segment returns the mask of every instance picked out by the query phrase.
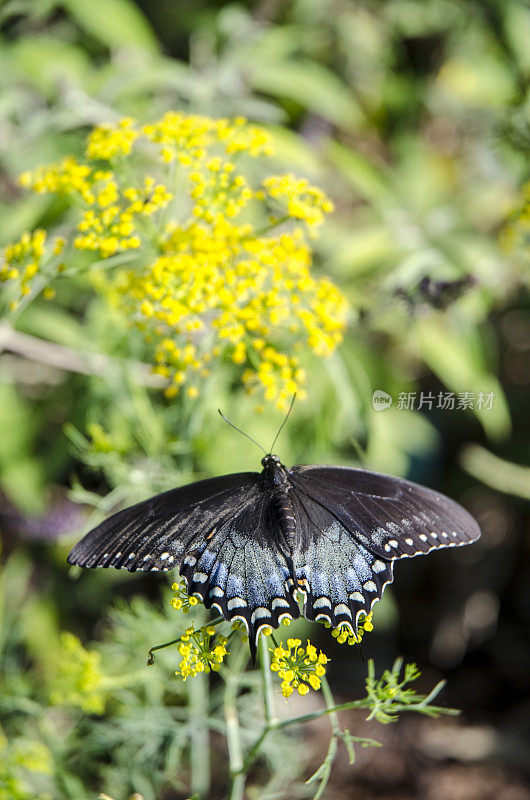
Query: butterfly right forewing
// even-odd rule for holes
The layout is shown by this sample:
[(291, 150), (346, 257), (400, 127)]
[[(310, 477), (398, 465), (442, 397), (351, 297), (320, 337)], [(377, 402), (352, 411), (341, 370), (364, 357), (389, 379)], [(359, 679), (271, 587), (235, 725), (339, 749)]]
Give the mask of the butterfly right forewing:
[(458, 504), (440, 493), (409, 481), (363, 470), (340, 467), (314, 466), (301, 466), (290, 469), (290, 478), (295, 486), (323, 508), (327, 509), (350, 533), (363, 546), (379, 557), (390, 560), (427, 553), (434, 549), (466, 545), (480, 538), (480, 530), (474, 518)]

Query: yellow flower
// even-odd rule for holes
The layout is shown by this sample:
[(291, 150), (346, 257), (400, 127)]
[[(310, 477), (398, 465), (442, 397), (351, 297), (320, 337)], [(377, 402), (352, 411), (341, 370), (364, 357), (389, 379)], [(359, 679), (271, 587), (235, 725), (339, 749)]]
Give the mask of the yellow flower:
[(104, 685), (105, 681), (101, 668), (101, 657), (99, 653), (85, 649), (77, 637), (70, 633), (62, 633), (61, 638), (61, 656), (59, 660), (59, 669), (56, 680), (57, 689), (51, 693), (51, 703), (56, 704), (62, 704), (78, 706), (87, 713), (100, 714), (104, 713), (105, 701)]
[(277, 674), (281, 681), (282, 694), (286, 698), (292, 694), (295, 688), (300, 696), (308, 693), (310, 688), (316, 691), (321, 688), (321, 679), (326, 673), (324, 665), (329, 659), (321, 652), (317, 655), (317, 649), (307, 639), (307, 646), (303, 648), (300, 638), (289, 638), (286, 643), (286, 647), (281, 645), (270, 649), (272, 656), (270, 667), (271, 671)]
[(204, 626), (197, 631), (192, 624), (184, 632), (180, 638), (178, 650), (182, 658), (175, 674), (184, 681), (201, 673), (207, 674), (211, 671), (219, 671), (221, 664), (228, 653), (227, 646), (227, 638), (217, 633), (214, 626)]
[(185, 614), (189, 613), (190, 609), (198, 604), (199, 602), (198, 598), (194, 596), (188, 596), (184, 580), (180, 583), (172, 583), (172, 589), (178, 594), (170, 600), (171, 606), (176, 610), (180, 610)]
[[(367, 615), (361, 615), (357, 623), (357, 632), (355, 635), (351, 630), (350, 626), (344, 625), (342, 627), (333, 629), (331, 633), (336, 640), (340, 644), (348, 643), (348, 645), (352, 645), (360, 643), (365, 632), (373, 631), (372, 612)], [(329, 623), (325, 626), (329, 628)]]
[(319, 227), (323, 222), (325, 214), (333, 211), (333, 205), (329, 199), (322, 190), (310, 185), (306, 179), (298, 179), (292, 174), (286, 174), (275, 176), (271, 176), (263, 181), (263, 186), (268, 197), (277, 204), (279, 213), (305, 222), (311, 228)]
[(133, 119), (126, 118), (121, 120), (118, 124), (103, 124), (96, 127), (91, 133), (88, 138), (86, 153), (87, 159), (104, 160), (110, 161), (117, 156), (129, 155), (134, 142), (140, 133), (135, 129)]

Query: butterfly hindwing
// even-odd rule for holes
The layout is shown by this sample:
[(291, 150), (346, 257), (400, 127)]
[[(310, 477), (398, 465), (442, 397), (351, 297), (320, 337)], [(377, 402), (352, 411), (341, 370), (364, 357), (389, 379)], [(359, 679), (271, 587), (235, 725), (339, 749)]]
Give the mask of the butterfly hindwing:
[(115, 514), (87, 534), (69, 553), (67, 562), (84, 567), (109, 567), (150, 571), (166, 571), (179, 566), (184, 555), (197, 539), (215, 525), (216, 520), (223, 519), (259, 493), (259, 473), (238, 473), (205, 480), (165, 492)]
[(284, 616), (295, 618), (300, 615), (299, 607), (288, 587), (290, 572), (286, 559), (275, 545), (277, 534), (271, 526), (268, 511), (269, 498), (264, 493), (249, 501), (236, 512), (228, 515), (214, 526), (202, 540), (201, 544), (186, 555), (182, 561), (181, 573), (186, 579), (189, 593), (199, 595), (207, 608), (214, 607), (228, 620), (241, 620), (247, 628), (253, 652), (261, 628), (266, 626), (277, 627)]
[(434, 549), (466, 545), (480, 538), (480, 530), (474, 518), (458, 504), (438, 492), (405, 480), (363, 470), (329, 466), (298, 466), (289, 471), (292, 484), (335, 517), (362, 546), (380, 558), (391, 560), (427, 553)]
[(304, 616), (311, 620), (325, 619), (335, 627), (346, 626), (356, 633), (359, 613), (369, 614), (373, 605), (381, 596), (386, 585), (393, 581), (393, 562), (376, 556), (357, 541), (345, 527), (328, 511), (303, 492), (295, 490), (295, 506), (300, 525), (300, 544), (294, 558), (294, 564), (297, 583), (306, 593)]

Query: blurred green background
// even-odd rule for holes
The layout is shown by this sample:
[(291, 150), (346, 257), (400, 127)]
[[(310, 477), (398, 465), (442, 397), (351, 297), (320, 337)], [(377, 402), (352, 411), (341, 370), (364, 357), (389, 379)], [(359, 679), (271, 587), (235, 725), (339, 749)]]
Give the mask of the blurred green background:
[[(403, 721), (384, 732), (386, 752), (368, 751), (349, 771), (341, 761), (331, 779), (329, 798), (530, 798), (530, 638), (529, 461), (530, 355), (528, 190), (530, 142), (530, 8), (517, 0), (304, 0), (233, 3), (163, 0), (11, 0), (0, 5), (0, 246), (35, 226), (52, 227), (63, 211), (59, 203), (20, 190), (17, 174), (70, 153), (79, 154), (90, 126), (129, 115), (146, 122), (172, 109), (215, 116), (246, 116), (273, 131), (279, 167), (306, 176), (329, 193), (337, 207), (315, 245), (315, 272), (329, 275), (348, 297), (354, 314), (342, 348), (328, 360), (308, 362), (308, 400), (297, 404), (278, 448), (284, 463), (357, 463), (435, 486), (464, 504), (478, 519), (484, 535), (478, 546), (401, 564), (378, 612), (365, 649), (381, 668), (400, 652), (423, 667), (427, 682), (448, 677), (444, 702), (465, 709), (459, 722)], [(36, 300), (20, 317), (15, 332), (6, 320), (0, 323), (0, 527), (2, 535), (2, 732), (0, 740), (0, 798), (86, 800), (101, 790), (120, 800), (134, 791), (159, 800), (187, 797), (186, 725), (178, 723), (183, 691), (172, 677), (172, 656), (147, 680), (143, 666), (147, 647), (172, 636), (174, 627), (160, 577), (69, 573), (65, 560), (69, 547), (86, 527), (94, 493), (106, 497), (96, 514), (198, 476), (257, 468), (258, 452), (219, 420), (217, 407), (260, 441), (271, 442), (280, 419), (273, 407), (258, 416), (228, 365), (220, 364), (207, 393), (172, 406), (130, 362), (143, 354), (86, 283), (64, 280), (53, 303)], [(338, 697), (350, 698), (362, 691), (364, 665), (322, 637), (322, 646), (334, 659), (329, 675)], [(399, 409), (400, 393), (474, 393), (475, 410)], [(305, 775), (327, 735), (315, 725), (290, 743)], [(279, 753), (268, 754), (281, 779), (275, 792), (251, 797), (294, 797)], [(394, 404), (381, 412), (371, 406), (374, 390), (387, 391)], [(477, 409), (478, 393), (494, 393), (492, 408)], [(74, 631), (88, 649), (79, 651), (63, 632)], [(219, 777), (210, 797), (222, 798), (226, 783)], [(216, 755), (221, 776), (224, 756), (220, 744)], [(360, 719), (351, 715), (350, 728), (360, 730)], [(100, 659), (112, 674), (100, 677)], [(99, 353), (114, 359), (101, 366)], [(87, 708), (87, 696), (102, 701)]]

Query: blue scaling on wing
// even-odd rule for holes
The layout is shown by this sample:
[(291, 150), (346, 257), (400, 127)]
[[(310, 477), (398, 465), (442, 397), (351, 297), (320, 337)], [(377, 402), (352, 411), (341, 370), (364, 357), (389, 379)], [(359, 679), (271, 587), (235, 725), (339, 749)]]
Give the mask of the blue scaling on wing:
[(276, 628), (284, 616), (295, 618), (300, 615), (300, 609), (292, 594), (289, 567), (283, 555), (275, 545), (275, 531), (268, 527), (266, 510), (267, 498), (262, 496), (257, 499), (253, 498), (237, 511), (226, 515), (182, 560), (181, 573), (186, 579), (189, 593), (199, 595), (207, 608), (216, 607), (225, 619), (242, 621), (247, 628), (253, 653), (261, 628), (269, 626)]
[(393, 580), (392, 562), (379, 557), (363, 547), (337, 519), (308, 497), (296, 492), (297, 513), (301, 531), (300, 543), (293, 557), (294, 570), (297, 584), (306, 594), (304, 615), (309, 619), (317, 620), (322, 619), (329, 621), (334, 627), (347, 626), (356, 634), (359, 613), (368, 614), (376, 601), (381, 597), (385, 587)]

